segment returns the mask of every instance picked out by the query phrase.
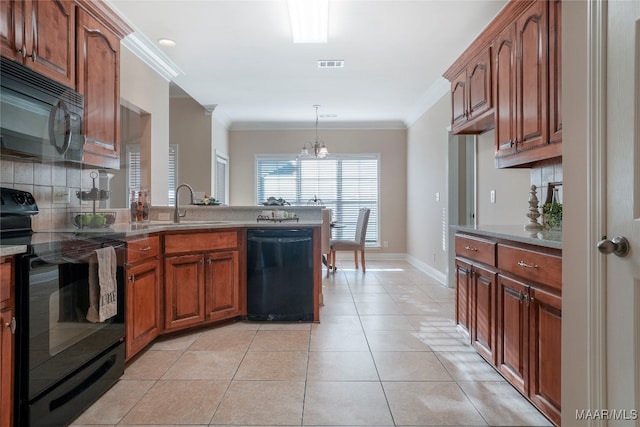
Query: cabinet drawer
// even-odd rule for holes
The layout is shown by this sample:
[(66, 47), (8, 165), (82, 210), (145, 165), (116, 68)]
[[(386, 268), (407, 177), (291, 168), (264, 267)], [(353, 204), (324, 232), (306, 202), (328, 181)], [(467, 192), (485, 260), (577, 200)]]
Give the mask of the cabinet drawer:
[(218, 232), (190, 233), (188, 234), (173, 234), (165, 235), (165, 254), (171, 254), (193, 252), (199, 252), (224, 249), (235, 249), (238, 245), (238, 231), (220, 231)]
[(132, 264), (144, 259), (151, 258), (158, 256), (160, 252), (160, 243), (159, 236), (155, 235), (146, 237), (129, 240), (127, 242), (127, 263)]
[(457, 256), (465, 257), (465, 258), (480, 262), (488, 265), (495, 266), (496, 258), (496, 243), (483, 239), (465, 235), (457, 235), (455, 239), (455, 251)]
[(560, 256), (553, 255), (511, 246), (502, 244), (498, 244), (498, 267), (502, 270), (513, 274), (525, 279), (550, 286), (560, 291), (562, 282), (562, 260)]

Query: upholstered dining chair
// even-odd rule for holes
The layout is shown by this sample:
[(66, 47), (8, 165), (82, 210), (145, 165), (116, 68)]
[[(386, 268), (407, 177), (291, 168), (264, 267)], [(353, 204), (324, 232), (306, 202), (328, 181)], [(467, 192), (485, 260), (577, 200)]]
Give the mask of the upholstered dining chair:
[(353, 251), (356, 270), (358, 267), (358, 251), (360, 251), (362, 268), (363, 273), (366, 272), (365, 255), (365, 244), (367, 228), (370, 212), (370, 208), (361, 208), (358, 215), (355, 236), (353, 240), (341, 239), (331, 239), (330, 243), (331, 257), (330, 265), (334, 266), (333, 270), (335, 273), (336, 259), (336, 251)]

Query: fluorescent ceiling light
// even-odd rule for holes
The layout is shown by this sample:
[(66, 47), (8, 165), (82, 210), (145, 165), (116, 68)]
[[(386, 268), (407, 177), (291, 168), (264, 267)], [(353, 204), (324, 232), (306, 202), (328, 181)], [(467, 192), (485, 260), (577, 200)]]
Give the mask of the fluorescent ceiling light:
[(327, 43), (328, 23), (328, 0), (288, 0), (289, 15), (294, 43)]

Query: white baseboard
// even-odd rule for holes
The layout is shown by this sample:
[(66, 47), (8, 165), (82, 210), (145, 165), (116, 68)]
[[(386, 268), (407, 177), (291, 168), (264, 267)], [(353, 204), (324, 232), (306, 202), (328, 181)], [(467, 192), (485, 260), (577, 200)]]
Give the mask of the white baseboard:
[[(405, 253), (378, 253), (366, 252), (366, 260), (405, 260), (435, 280), (440, 284), (447, 287), (447, 278), (446, 274), (421, 261), (416, 258)], [(353, 260), (353, 254), (345, 252), (337, 252), (337, 260), (344, 261)]]
[(406, 255), (406, 260), (419, 269), (431, 277), (442, 285), (447, 287), (447, 277), (445, 273), (440, 272), (440, 271), (410, 255)]

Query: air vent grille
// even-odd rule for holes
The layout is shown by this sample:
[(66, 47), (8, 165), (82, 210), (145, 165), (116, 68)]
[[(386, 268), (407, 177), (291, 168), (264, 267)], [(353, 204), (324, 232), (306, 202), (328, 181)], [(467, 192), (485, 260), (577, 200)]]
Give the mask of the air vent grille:
[(318, 60), (318, 68), (343, 68), (344, 66), (344, 60)]

